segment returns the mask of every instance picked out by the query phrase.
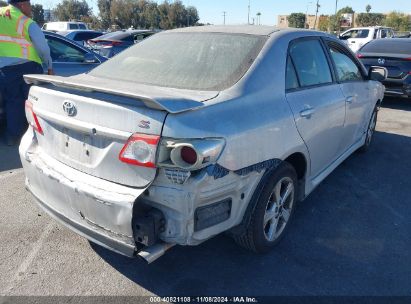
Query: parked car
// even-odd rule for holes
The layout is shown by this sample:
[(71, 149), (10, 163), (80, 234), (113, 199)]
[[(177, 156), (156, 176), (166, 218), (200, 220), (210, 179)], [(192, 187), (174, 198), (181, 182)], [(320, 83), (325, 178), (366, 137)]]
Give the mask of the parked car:
[(342, 33), (339, 37), (341, 40), (345, 41), (350, 48), (353, 52), (357, 52), (361, 47), (370, 41), (375, 39), (388, 38), (394, 38), (394, 33), (392, 29), (388, 27), (374, 26), (376, 27), (365, 27), (353, 28)]
[[(69, 76), (86, 72), (100, 64), (102, 62), (106, 61), (107, 59), (86, 48), (79, 45), (70, 40), (52, 32), (43, 32), (50, 48), (52, 60), (53, 60), (53, 68), (56, 75), (65, 76)], [(0, 96), (0, 124), (4, 119), (5, 113), (1, 93)]]
[(378, 80), (384, 79), (386, 69), (377, 67), (366, 70), (341, 41), (321, 32), (291, 29), (279, 30), (273, 27), (227, 26), (205, 26), (166, 31), (153, 36), (119, 54), (88, 73), (67, 78), (43, 75), (27, 75), (25, 80), (33, 84), (27, 104), (27, 116), (31, 126), (23, 138), (19, 150), (26, 177), (27, 187), (41, 207), (58, 221), (92, 241), (126, 256), (140, 256), (151, 262), (175, 244), (196, 245), (227, 230), (240, 245), (257, 252), (269, 251), (281, 238), (291, 222), (297, 201), (304, 199), (320, 182), (357, 149), (365, 150), (369, 147), (376, 124), (378, 106), (383, 97), (384, 87)]
[(43, 30), (57, 32), (61, 31), (76, 30), (88, 30), (88, 29), (87, 25), (83, 22), (75, 22), (71, 21), (69, 22), (49, 22), (45, 23), (42, 27)]
[(88, 46), (93, 50), (106, 58), (110, 58), (126, 49), (131, 46), (154, 34), (155, 32), (148, 30), (126, 30), (124, 31), (119, 31), (108, 33), (99, 37), (92, 39), (88, 40)]
[(87, 46), (87, 41), (89, 40), (100, 36), (104, 33), (100, 31), (88, 30), (72, 30), (68, 31), (61, 31), (56, 33), (74, 41), (83, 46)]
[(374, 66), (380, 66), (385, 67), (388, 71), (387, 79), (383, 83), (386, 88), (385, 94), (396, 96), (411, 97), (411, 39), (403, 38), (393, 38), (395, 39), (383, 40), (377, 40), (369, 42), (358, 51), (357, 56), (367, 68)]

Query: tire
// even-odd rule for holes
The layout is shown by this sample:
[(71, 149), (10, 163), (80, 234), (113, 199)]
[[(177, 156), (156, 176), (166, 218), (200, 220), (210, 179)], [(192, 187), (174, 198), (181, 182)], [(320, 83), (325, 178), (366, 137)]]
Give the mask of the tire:
[[(233, 236), (235, 240), (239, 245), (257, 253), (263, 253), (267, 252), (281, 240), (285, 233), (293, 216), (296, 203), (298, 190), (297, 175), (294, 168), (288, 162), (282, 162), (265, 182), (262, 188), (257, 187), (257, 189), (262, 189), (260, 195), (254, 195), (257, 199), (256, 205), (247, 226), (242, 234)], [(279, 200), (284, 202), (279, 204)]]
[(360, 153), (364, 153), (368, 151), (372, 141), (373, 135), (374, 135), (377, 121), (378, 112), (378, 108), (377, 105), (374, 109), (369, 122), (366, 133), (366, 137), (364, 145), (359, 148), (358, 150)]

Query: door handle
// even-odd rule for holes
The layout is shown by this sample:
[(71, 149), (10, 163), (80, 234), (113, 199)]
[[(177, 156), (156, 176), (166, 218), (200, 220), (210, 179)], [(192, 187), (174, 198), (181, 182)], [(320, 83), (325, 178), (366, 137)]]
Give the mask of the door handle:
[(346, 97), (345, 101), (350, 104), (354, 101), (354, 96), (348, 96), (350, 97)]
[(315, 110), (312, 108), (307, 108), (307, 109), (300, 111), (300, 116), (305, 118), (309, 118), (314, 114)]

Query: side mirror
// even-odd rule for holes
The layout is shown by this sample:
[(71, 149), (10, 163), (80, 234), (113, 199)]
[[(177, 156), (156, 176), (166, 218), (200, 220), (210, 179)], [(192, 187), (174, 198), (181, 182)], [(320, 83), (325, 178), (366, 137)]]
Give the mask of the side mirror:
[(93, 63), (97, 63), (99, 62), (97, 58), (91, 53), (86, 53), (84, 56), (84, 63), (93, 64)]
[(386, 80), (388, 73), (387, 69), (385, 67), (373, 66), (369, 68), (369, 79), (381, 82), (385, 80)]

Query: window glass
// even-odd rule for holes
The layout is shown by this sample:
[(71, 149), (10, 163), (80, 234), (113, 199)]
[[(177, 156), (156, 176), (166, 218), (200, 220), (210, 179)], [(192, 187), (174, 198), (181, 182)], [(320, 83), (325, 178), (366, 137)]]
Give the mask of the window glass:
[(397, 38), (387, 39), (382, 40), (380, 39), (371, 41), (362, 47), (359, 51), (366, 53), (385, 53), (402, 54), (407, 55), (411, 54), (411, 39)]
[(228, 88), (237, 82), (247, 71), (258, 55), (267, 37), (250, 35), (217, 33), (181, 33), (172, 32), (156, 34), (140, 42), (120, 53), (91, 71), (89, 75), (157, 86), (199, 90), (220, 90)]
[(323, 84), (332, 82), (332, 78), (329, 66), (321, 44), (318, 40), (305, 40), (307, 41), (302, 41), (292, 44), (290, 50), (290, 55), (293, 61), (301, 86), (307, 86)]
[(69, 24), (69, 29), (72, 30), (78, 29), (78, 25), (76, 24)]
[(46, 39), (50, 48), (50, 52), (53, 62), (84, 62), (84, 52), (64, 42), (57, 39), (51, 38), (50, 37)]
[(79, 25), (79, 29), (84, 29), (85, 31), (86, 27), (85, 24), (79, 24), (78, 27)]
[(286, 89), (294, 89), (299, 87), (299, 85), (296, 73), (290, 57), (289, 57), (287, 61), (286, 74)]
[(338, 80), (341, 81), (352, 81), (363, 80), (360, 70), (353, 60), (349, 56), (335, 48), (331, 46), (330, 49), (331, 56), (333, 60), (336, 67)]
[(352, 30), (348, 32), (343, 35), (343, 38), (347, 39), (350, 38), (367, 38), (369, 34), (369, 30), (367, 29), (360, 29), (358, 30)]
[(386, 38), (387, 36), (387, 31), (383, 29), (382, 31), (381, 29), (381, 38)]

